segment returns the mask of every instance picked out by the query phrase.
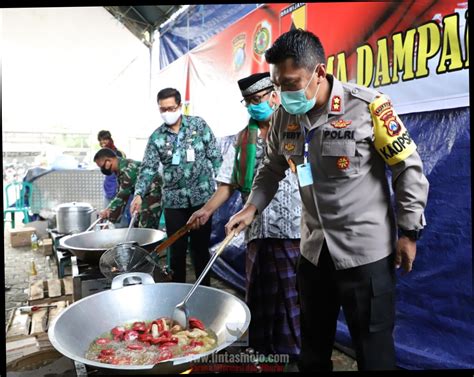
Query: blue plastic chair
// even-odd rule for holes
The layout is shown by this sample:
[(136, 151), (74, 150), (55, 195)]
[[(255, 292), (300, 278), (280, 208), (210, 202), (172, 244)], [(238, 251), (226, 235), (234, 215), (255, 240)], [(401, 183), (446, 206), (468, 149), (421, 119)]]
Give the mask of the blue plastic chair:
[(15, 214), (19, 212), (23, 213), (24, 218), (23, 223), (29, 223), (29, 213), (32, 194), (33, 189), (33, 185), (28, 182), (21, 182), (15, 181), (5, 186), (4, 191), (4, 208), (3, 212), (4, 218), (4, 230), (8, 214), (12, 215), (11, 216), (11, 220), (12, 229), (16, 228), (15, 227)]

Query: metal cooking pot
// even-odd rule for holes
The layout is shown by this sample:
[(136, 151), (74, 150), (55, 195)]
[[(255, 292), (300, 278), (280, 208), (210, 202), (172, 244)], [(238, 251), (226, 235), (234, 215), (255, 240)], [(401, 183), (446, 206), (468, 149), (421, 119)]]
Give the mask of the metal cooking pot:
[[(55, 349), (67, 357), (98, 369), (116, 374), (153, 374), (162, 373), (175, 374), (189, 369), (192, 362), (228, 347), (245, 333), (250, 323), (250, 312), (246, 304), (236, 297), (224, 291), (200, 285), (187, 303), (191, 315), (202, 320), (205, 326), (217, 334), (217, 348), (202, 354), (185, 356), (156, 364), (135, 366), (105, 364), (86, 359), (85, 354), (94, 339), (116, 326), (135, 321), (153, 320), (162, 317), (170, 317), (176, 304), (180, 302), (192, 286), (191, 284), (177, 283), (155, 283), (150, 275), (142, 273), (128, 273), (114, 278), (111, 289), (87, 297), (76, 302), (64, 310), (52, 321), (48, 331), (49, 340)], [(141, 280), (142, 284), (123, 287), (130, 279)]]
[(89, 203), (79, 202), (73, 202), (71, 203), (64, 203), (56, 207), (57, 219), (57, 231), (62, 234), (79, 233), (85, 231), (91, 224), (91, 215), (95, 210)]
[[(127, 228), (120, 228), (118, 229), (108, 229), (97, 231), (90, 231), (63, 237), (59, 241), (60, 247), (70, 250), (78, 259), (89, 264), (94, 265), (98, 264), (101, 256), (105, 251), (123, 242), (128, 230)], [(165, 232), (159, 230), (146, 228), (131, 228), (129, 233), (128, 240), (132, 241), (136, 241), (138, 245), (151, 252), (160, 242), (166, 236)]]

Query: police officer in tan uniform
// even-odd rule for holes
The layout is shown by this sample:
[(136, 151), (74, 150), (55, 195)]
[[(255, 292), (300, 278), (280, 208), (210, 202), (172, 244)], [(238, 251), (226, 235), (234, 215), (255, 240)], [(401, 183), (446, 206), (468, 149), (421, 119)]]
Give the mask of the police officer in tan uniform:
[[(301, 256), (297, 268), (298, 287), (301, 304), (302, 348), (298, 366), (301, 371), (332, 370), (331, 356), (334, 342), (338, 313), (342, 306), (352, 339), (359, 370), (395, 369), (395, 353), (393, 335), (395, 311), (395, 268), (403, 267), (405, 273), (411, 271), (416, 253), (416, 241), (425, 225), (424, 212), (427, 201), (429, 183), (423, 173), (422, 163), (414, 142), (393, 108), (389, 98), (374, 90), (353, 84), (341, 82), (326, 72), (324, 50), (318, 38), (312, 33), (298, 29), (287, 32), (279, 37), (265, 55), (267, 61), (271, 66), (272, 80), (281, 92), (282, 107), (275, 113), (264, 162), (255, 179), (249, 198), (241, 211), (233, 216), (226, 226), (226, 233), (235, 228), (240, 231), (250, 224), (256, 213), (260, 213), (270, 202), (289, 166), (298, 177), (302, 202), (301, 239)], [(393, 213), (390, 201), (390, 189), (385, 170), (387, 165), (392, 171), (391, 183), (396, 197), (396, 213)]]

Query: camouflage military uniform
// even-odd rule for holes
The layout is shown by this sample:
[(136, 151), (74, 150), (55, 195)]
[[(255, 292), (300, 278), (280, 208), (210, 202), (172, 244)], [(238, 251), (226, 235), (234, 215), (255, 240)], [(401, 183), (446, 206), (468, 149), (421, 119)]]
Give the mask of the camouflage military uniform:
[[(134, 189), (141, 163), (130, 159), (118, 158), (119, 171), (117, 175), (119, 183), (119, 190), (115, 197), (110, 203), (108, 207), (111, 211), (109, 218), (114, 223), (118, 221), (123, 214), (124, 209), (130, 196), (134, 193)], [(159, 221), (162, 213), (162, 204), (161, 206), (162, 194), (161, 190), (162, 184), (162, 180), (160, 175), (156, 174), (153, 179), (151, 184), (143, 197), (141, 210), (139, 214), (139, 227), (157, 229), (159, 225)]]

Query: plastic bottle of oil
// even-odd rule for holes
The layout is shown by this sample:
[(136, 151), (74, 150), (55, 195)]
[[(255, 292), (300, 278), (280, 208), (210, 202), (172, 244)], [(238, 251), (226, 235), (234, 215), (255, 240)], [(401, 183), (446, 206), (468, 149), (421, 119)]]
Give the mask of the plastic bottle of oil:
[(35, 232), (33, 232), (31, 236), (31, 248), (33, 251), (37, 251), (39, 247), (38, 242), (38, 238)]

